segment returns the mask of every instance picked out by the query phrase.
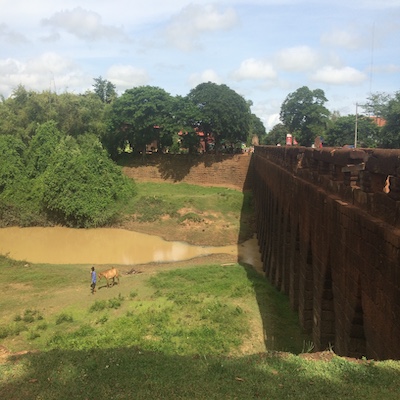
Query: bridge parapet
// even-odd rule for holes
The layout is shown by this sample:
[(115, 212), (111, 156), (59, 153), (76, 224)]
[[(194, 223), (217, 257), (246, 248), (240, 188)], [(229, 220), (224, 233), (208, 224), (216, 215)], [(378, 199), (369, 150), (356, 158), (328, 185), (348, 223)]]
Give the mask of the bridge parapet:
[(323, 148), (319, 149), (299, 147), (259, 146), (255, 149), (257, 155), (264, 157), (281, 166), (296, 175), (319, 186), (330, 193), (335, 194), (343, 200), (352, 204), (400, 229), (400, 150), (386, 149)]
[(341, 355), (379, 359), (400, 359), (400, 208), (400, 150), (366, 149), (342, 149), (328, 148), (316, 149), (300, 147), (256, 146), (254, 153), (252, 168), (258, 239), (266, 276), (278, 289), (288, 294), (293, 308), (298, 311), (301, 325), (312, 337), (316, 350), (324, 350), (331, 346)]

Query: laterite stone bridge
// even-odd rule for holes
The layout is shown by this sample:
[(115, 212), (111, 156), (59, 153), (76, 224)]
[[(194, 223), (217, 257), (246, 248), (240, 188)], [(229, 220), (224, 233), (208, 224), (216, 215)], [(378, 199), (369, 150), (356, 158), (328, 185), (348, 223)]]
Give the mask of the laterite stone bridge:
[(280, 290), (288, 294), (292, 306), (298, 313), (302, 327), (311, 334), (316, 350), (325, 350), (331, 347), (339, 355), (377, 359), (400, 359), (400, 150), (364, 149), (350, 149), (256, 146), (249, 168), (254, 195), (257, 220), (257, 234), (266, 276)]

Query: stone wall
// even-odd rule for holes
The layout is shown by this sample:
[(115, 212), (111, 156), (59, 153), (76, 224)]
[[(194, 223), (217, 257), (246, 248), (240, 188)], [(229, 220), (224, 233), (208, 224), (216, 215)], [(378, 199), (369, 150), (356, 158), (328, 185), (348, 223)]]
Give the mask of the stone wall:
[(223, 154), (219, 155), (209, 154), (193, 155), (151, 154), (151, 155), (131, 157), (124, 162), (123, 170), (126, 175), (138, 181), (160, 181), (176, 183), (182, 182), (192, 184), (210, 186), (220, 186), (242, 190), (247, 190), (251, 188), (251, 177), (248, 173), (251, 160), (251, 153), (228, 155)]
[(322, 149), (256, 146), (253, 160), (253, 186), (258, 225), (257, 233), (266, 275), (277, 288), (288, 294), (293, 308), (298, 311), (302, 327), (312, 335), (316, 350), (324, 350), (330, 347), (339, 355), (385, 359), (391, 358), (400, 359), (400, 272), (400, 150)]

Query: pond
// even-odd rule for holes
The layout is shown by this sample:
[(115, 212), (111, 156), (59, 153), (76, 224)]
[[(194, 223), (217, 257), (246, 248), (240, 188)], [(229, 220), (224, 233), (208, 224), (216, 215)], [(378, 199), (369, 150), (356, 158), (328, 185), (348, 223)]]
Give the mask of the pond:
[(121, 229), (107, 228), (85, 229), (77, 229), (61, 227), (39, 227), (25, 228), (11, 227), (0, 229), (0, 254), (6, 255), (13, 259), (36, 263), (63, 264), (111, 264), (128, 265), (143, 264), (153, 262), (167, 262), (182, 261), (213, 254), (231, 254), (241, 261), (259, 268), (261, 262), (256, 239), (254, 238), (240, 245), (231, 245), (218, 247), (204, 246), (195, 246), (182, 242), (168, 241), (156, 236)]

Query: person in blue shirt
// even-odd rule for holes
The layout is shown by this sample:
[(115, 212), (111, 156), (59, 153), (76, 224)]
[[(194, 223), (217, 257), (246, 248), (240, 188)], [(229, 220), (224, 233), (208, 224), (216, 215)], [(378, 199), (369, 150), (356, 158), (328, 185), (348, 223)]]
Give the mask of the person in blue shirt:
[(92, 293), (93, 295), (96, 291), (95, 287), (96, 289), (97, 275), (94, 266), (92, 266), (91, 271), (91, 283)]

